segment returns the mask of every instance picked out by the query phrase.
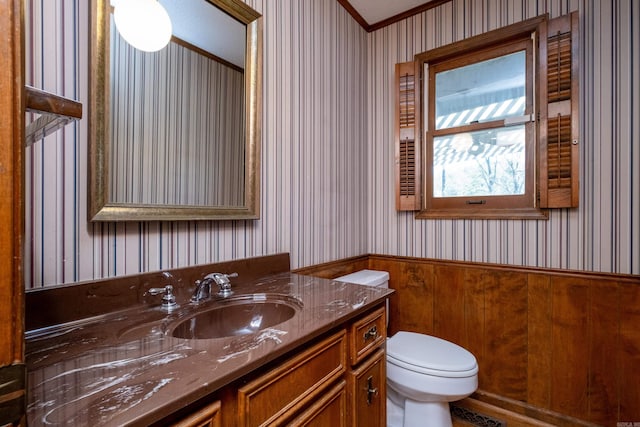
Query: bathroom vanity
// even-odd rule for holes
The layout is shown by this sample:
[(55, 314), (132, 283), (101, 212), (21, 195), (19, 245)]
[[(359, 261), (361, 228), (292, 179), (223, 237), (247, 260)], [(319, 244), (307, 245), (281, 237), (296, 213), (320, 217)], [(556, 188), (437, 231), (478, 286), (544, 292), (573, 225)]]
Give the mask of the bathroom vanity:
[[(139, 305), (91, 317), (32, 330), (27, 334), (28, 414), (29, 425), (109, 425), (250, 426), (287, 424), (298, 425), (385, 425), (385, 352), (386, 326), (385, 299), (394, 291), (332, 281), (285, 272), (234, 286), (232, 297), (193, 304), (178, 293), (179, 307), (168, 312), (156, 304)], [(276, 323), (258, 327), (261, 317)], [(237, 324), (247, 322), (248, 331), (242, 332)], [(243, 320), (237, 313), (254, 313)]]

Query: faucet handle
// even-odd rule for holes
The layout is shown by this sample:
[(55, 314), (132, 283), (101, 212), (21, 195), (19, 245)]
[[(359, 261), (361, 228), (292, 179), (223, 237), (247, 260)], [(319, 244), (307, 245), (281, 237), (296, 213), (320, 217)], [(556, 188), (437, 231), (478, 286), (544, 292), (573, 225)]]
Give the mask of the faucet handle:
[(226, 282), (230, 281), (227, 279), (238, 277), (238, 272), (226, 274), (222, 273), (212, 273), (208, 274), (203, 278), (206, 279), (212, 279), (216, 281), (218, 283), (222, 282)]
[(169, 311), (174, 308), (178, 306), (175, 299), (175, 295), (173, 293), (173, 285), (167, 285), (162, 288), (149, 288), (145, 294), (156, 295), (163, 294), (162, 299), (162, 303), (161, 307)]

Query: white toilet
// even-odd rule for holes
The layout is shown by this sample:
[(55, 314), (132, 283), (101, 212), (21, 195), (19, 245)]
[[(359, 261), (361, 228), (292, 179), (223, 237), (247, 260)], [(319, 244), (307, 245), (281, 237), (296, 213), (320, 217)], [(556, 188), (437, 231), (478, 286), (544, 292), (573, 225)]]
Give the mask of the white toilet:
[[(477, 389), (477, 380), (478, 366), (475, 357), (467, 350), (455, 344), (439, 338), (412, 332), (401, 331), (387, 339), (387, 427), (452, 427), (449, 402), (465, 398)], [(389, 272), (370, 270), (362, 270), (333, 280), (372, 286), (388, 287)]]

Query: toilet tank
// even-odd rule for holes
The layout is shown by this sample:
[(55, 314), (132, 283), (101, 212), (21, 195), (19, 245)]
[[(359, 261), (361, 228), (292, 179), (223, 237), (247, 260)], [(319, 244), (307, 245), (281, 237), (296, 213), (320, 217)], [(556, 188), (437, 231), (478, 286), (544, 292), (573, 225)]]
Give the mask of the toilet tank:
[[(388, 288), (389, 273), (385, 271), (369, 270), (365, 269), (333, 279), (333, 280), (343, 282), (353, 283), (361, 285), (371, 286), (384, 288)], [(389, 300), (387, 297), (386, 306), (387, 304), (386, 317), (386, 322), (388, 327), (389, 319)]]
[(369, 270), (365, 269), (343, 276), (339, 277), (333, 280), (358, 284), (386, 288), (388, 289), (389, 273), (385, 271)]

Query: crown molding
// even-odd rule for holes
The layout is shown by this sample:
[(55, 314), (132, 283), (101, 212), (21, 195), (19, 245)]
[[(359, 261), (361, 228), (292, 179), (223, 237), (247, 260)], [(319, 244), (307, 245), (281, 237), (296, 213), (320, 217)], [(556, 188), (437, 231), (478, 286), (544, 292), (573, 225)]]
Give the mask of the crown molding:
[(348, 0), (337, 0), (345, 9), (367, 32), (371, 32), (387, 26), (441, 5), (449, 2), (452, 0), (432, 0), (428, 1), (422, 5), (413, 8), (406, 11), (383, 20), (372, 24), (369, 24), (351, 4)]

